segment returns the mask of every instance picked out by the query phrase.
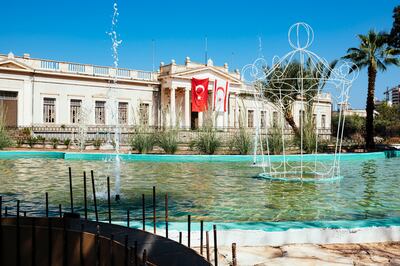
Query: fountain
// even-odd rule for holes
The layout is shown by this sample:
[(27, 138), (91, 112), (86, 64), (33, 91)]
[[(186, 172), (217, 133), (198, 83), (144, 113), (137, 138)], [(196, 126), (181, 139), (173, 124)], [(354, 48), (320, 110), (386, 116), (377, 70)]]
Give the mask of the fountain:
[(115, 177), (115, 198), (118, 202), (120, 199), (120, 158), (119, 154), (120, 150), (120, 140), (121, 130), (119, 125), (118, 116), (118, 101), (116, 97), (116, 90), (118, 66), (119, 61), (118, 52), (118, 48), (122, 41), (118, 39), (117, 29), (118, 17), (119, 15), (117, 2), (114, 2), (113, 7), (113, 14), (112, 18), (111, 31), (107, 33), (110, 37), (112, 42), (112, 52), (114, 72), (113, 79), (107, 92), (106, 99), (106, 113), (108, 116), (108, 123), (112, 126), (114, 130), (114, 134), (113, 145), (116, 153), (115, 160), (114, 169), (113, 173)]
[[(295, 23), (289, 30), (288, 37), (289, 43), (293, 50), (281, 58), (275, 56), (270, 67), (262, 56), (243, 68), (243, 79), (250, 84), (254, 91), (255, 104), (259, 114), (260, 110), (259, 102), (269, 107), (271, 124), (261, 128), (259, 122), (256, 125), (254, 156), (254, 164), (262, 167), (263, 171), (259, 176), (272, 180), (311, 182), (342, 179), (340, 172), (340, 158), (344, 124), (345, 120), (344, 112), (348, 106), (349, 92), (352, 82), (357, 78), (358, 70), (356, 66), (348, 62), (342, 62), (334, 61), (330, 64), (323, 58), (308, 50), (314, 39), (313, 29), (307, 23)], [(315, 108), (323, 97), (327, 98), (331, 97), (332, 105), (339, 104), (339, 123), (334, 148), (333, 160), (326, 160), (324, 155), (320, 153), (326, 142), (322, 137), (321, 130), (317, 125), (317, 114)], [(290, 155), (294, 151), (293, 143), (297, 145), (299, 155)], [(279, 157), (273, 157), (272, 154), (279, 154)], [(298, 116), (298, 123), (294, 121)], [(257, 156), (258, 152), (262, 156)]]
[(87, 140), (87, 135), (89, 120), (90, 114), (91, 116), (92, 105), (89, 100), (84, 99), (81, 104), (80, 111), (79, 109), (78, 116), (78, 128), (77, 137), (72, 141), (73, 145), (77, 146), (77, 148), (82, 152), (85, 148), (85, 144)]

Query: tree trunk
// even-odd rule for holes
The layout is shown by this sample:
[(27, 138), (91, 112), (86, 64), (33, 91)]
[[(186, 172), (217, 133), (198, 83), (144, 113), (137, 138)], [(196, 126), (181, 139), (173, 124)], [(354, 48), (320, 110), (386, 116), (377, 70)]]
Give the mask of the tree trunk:
[(288, 107), (285, 111), (285, 119), (292, 129), (295, 135), (295, 136), (299, 136), (300, 134), (299, 130), (294, 120), (292, 112), (291, 112)]
[(374, 140), (374, 126), (373, 122), (374, 118), (374, 99), (375, 83), (377, 72), (376, 67), (372, 64), (370, 64), (368, 68), (368, 90), (366, 106), (366, 123), (365, 127), (366, 133), (365, 137), (366, 147), (367, 150), (373, 149), (375, 145)]

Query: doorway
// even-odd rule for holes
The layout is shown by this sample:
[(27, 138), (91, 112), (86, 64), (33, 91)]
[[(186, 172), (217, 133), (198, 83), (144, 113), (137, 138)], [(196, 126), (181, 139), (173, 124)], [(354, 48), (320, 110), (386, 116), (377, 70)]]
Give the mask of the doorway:
[(198, 112), (191, 112), (191, 129), (193, 130), (198, 129)]
[(9, 127), (17, 127), (17, 117), (18, 111), (17, 105), (18, 107), (18, 102), (17, 98), (18, 96), (18, 92), (6, 91), (0, 91), (0, 113), (3, 117), (1, 118), (4, 119), (4, 126)]

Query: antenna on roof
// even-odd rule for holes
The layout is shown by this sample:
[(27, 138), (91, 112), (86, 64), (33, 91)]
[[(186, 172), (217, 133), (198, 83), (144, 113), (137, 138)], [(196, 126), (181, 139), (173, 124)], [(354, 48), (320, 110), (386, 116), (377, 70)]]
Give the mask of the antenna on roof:
[(208, 38), (206, 34), (205, 39), (205, 65), (207, 65), (208, 57)]

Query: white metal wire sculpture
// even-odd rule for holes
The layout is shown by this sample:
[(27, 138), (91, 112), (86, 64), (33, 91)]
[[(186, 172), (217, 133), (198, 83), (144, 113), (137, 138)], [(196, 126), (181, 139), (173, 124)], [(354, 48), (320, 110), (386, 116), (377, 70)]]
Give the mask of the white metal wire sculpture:
[[(261, 106), (270, 105), (277, 115), (272, 120), (270, 114), (270, 123), (261, 128), (259, 118), (256, 127), (254, 154), (254, 162), (262, 166), (263, 170), (261, 176), (270, 179), (297, 181), (334, 180), (341, 178), (340, 171), (340, 157), (345, 119), (344, 112), (348, 105), (349, 93), (352, 83), (358, 76), (358, 70), (356, 66), (349, 62), (342, 61), (329, 63), (323, 58), (308, 50), (314, 39), (313, 29), (306, 23), (297, 23), (290, 27), (288, 34), (289, 45), (294, 49), (281, 58), (274, 57), (270, 68), (262, 55), (252, 63), (244, 67), (242, 73), (244, 81), (250, 83), (254, 93), (254, 97), (257, 114), (260, 114)], [(316, 124), (316, 107), (320, 104), (320, 99), (331, 96), (332, 106), (338, 105), (338, 123), (337, 134), (334, 138), (334, 150), (332, 155), (326, 156), (319, 153), (321, 146), (326, 140), (322, 140), (321, 129)], [(299, 110), (298, 121), (294, 121), (297, 114), (293, 114), (295, 107)], [(296, 156), (290, 156), (295, 152), (300, 154)], [(281, 155), (272, 157), (273, 153)], [(294, 141), (298, 145), (293, 145)]]

